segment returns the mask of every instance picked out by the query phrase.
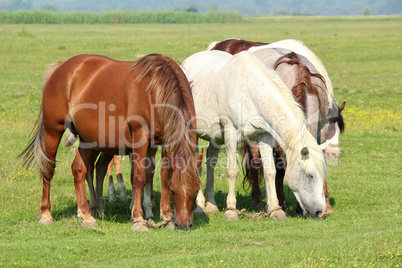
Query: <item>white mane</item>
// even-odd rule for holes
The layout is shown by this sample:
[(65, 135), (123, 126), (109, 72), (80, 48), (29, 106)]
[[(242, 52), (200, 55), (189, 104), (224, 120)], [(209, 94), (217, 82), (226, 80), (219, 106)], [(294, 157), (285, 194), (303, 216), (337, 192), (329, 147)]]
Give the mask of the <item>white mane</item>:
[(283, 148), (287, 154), (287, 158), (290, 164), (295, 163), (301, 156), (301, 151), (303, 147), (308, 147), (310, 156), (322, 178), (325, 178), (328, 172), (323, 154), (318, 145), (316, 140), (307, 129), (307, 124), (305, 115), (300, 106), (295, 100), (290, 90), (288, 89), (279, 76), (276, 71), (266, 68), (265, 66), (258, 58), (248, 51), (244, 51), (234, 56), (233, 60), (239, 57), (245, 57), (248, 62), (252, 61), (250, 65), (257, 67), (261, 73), (265, 75), (275, 86), (273, 89), (277, 91), (292, 115), (295, 117), (296, 123), (287, 135), (287, 139), (283, 141)]

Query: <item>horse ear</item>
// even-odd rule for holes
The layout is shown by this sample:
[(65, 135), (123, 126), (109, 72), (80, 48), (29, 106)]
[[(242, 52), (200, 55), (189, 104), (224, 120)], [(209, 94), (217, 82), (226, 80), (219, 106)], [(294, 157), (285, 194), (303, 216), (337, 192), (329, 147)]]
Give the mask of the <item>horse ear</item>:
[(197, 168), (201, 166), (203, 157), (203, 148), (201, 152), (196, 158), (196, 160)]
[(331, 117), (332, 113), (332, 108), (329, 108), (327, 116), (328, 121)]
[(345, 107), (346, 101), (344, 101), (339, 108), (339, 111), (342, 112)]
[(164, 151), (164, 155), (168, 161), (167, 167), (170, 169), (174, 169), (173, 168), (175, 165), (175, 159), (168, 153), (166, 149)]
[(305, 157), (309, 155), (309, 151), (307, 147), (304, 147), (301, 151), (302, 158), (303, 157)]

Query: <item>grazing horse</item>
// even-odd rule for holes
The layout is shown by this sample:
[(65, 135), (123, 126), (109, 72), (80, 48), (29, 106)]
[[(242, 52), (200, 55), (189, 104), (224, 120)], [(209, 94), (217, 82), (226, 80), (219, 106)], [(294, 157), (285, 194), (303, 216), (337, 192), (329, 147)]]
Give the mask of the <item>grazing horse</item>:
[[(50, 183), (54, 173), (57, 148), (65, 129), (69, 128), (75, 136), (79, 134), (80, 140), (78, 152), (72, 165), (78, 210), (84, 220), (82, 225), (97, 225), (90, 213), (85, 190), (85, 179), (88, 171), (93, 172), (93, 165), (100, 152), (109, 156), (108, 164), (113, 155), (133, 154), (131, 182), (136, 196), (131, 214), (134, 220), (133, 230), (146, 230), (141, 205), (142, 191), (146, 182), (146, 155), (154, 155), (158, 146), (163, 146), (162, 191), (176, 193), (172, 196), (175, 214), (173, 218), (176, 227), (182, 229), (191, 229), (193, 224), (193, 205), (200, 186), (200, 179), (197, 170), (195, 153), (196, 141), (196, 128), (194, 104), (189, 83), (178, 65), (171, 59), (158, 54), (150, 54), (135, 62), (114, 60), (103, 56), (87, 55), (76, 56), (64, 62), (59, 62), (50, 66), (44, 77), (42, 104), (34, 135), (21, 155), (27, 167), (34, 161), (38, 164), (43, 183), (43, 191), (41, 205), (42, 218), (39, 223), (50, 224), (53, 220), (50, 211)], [(164, 209), (164, 214), (167, 219), (172, 218), (170, 205)]]
[[(266, 44), (257, 42), (235, 39), (228, 39), (214, 45), (212, 49), (225, 51), (232, 54), (238, 53), (240, 48), (244, 48), (263, 58), (266, 63), (272, 62), (272, 56), (270, 60), (269, 48), (277, 49), (288, 49), (296, 52), (301, 56), (307, 58), (303, 62), (309, 62), (309, 69), (318, 72), (324, 78), (326, 86), (325, 87), (330, 106), (328, 115), (329, 123), (326, 134), (326, 141), (318, 140), (320, 147), (324, 149), (328, 158), (340, 158), (339, 141), (339, 135), (344, 129), (344, 124), (341, 112), (344, 108), (345, 102), (339, 107), (336, 103), (334, 96), (332, 84), (324, 66), (320, 60), (316, 57), (312, 51), (305, 46), (302, 42), (291, 39), (285, 40), (270, 44)], [(247, 178), (251, 180), (251, 175), (255, 176), (252, 180), (253, 204), (255, 205), (261, 203), (260, 192), (256, 176), (258, 173), (250, 163), (258, 163), (258, 150), (249, 150), (254, 158), (246, 160), (251, 170), (246, 169)], [(284, 201), (283, 187), (283, 176), (284, 170), (278, 170), (277, 183), (280, 199)], [(327, 185), (325, 182), (324, 189), (326, 198), (328, 213), (334, 212), (332, 205), (330, 203), (330, 197), (327, 189)], [(285, 208), (284, 202), (280, 203)], [(253, 45), (257, 43), (259, 45)], [(305, 115), (309, 118), (309, 115)]]
[[(286, 152), (288, 168), (285, 177), (286, 182), (293, 191), (303, 210), (304, 215), (319, 218), (325, 217), (326, 208), (323, 190), (323, 184), (327, 175), (327, 170), (324, 156), (313, 136), (306, 130), (307, 126), (306, 119), (299, 105), (295, 102), (291, 93), (274, 70), (269, 70), (252, 54), (245, 51), (234, 56), (220, 51), (203, 51), (190, 56), (182, 63), (181, 67), (192, 84), (192, 89), (197, 117), (197, 133), (199, 137), (210, 142), (207, 151), (207, 180), (213, 180), (213, 173), (216, 162), (212, 159), (217, 159), (220, 145), (225, 145), (228, 160), (227, 165), (227, 173), (229, 188), (225, 220), (237, 219), (235, 189), (235, 182), (239, 170), (236, 160), (236, 151), (237, 143), (243, 140), (249, 140), (257, 142), (260, 151), (264, 172), (265, 185), (268, 197), (267, 209), (272, 219), (287, 219), (278, 202), (275, 186), (275, 168), (273, 160), (273, 149), (275, 139)], [(197, 205), (202, 206), (199, 202), (197, 197)], [(197, 72), (193, 73), (194, 68)]]

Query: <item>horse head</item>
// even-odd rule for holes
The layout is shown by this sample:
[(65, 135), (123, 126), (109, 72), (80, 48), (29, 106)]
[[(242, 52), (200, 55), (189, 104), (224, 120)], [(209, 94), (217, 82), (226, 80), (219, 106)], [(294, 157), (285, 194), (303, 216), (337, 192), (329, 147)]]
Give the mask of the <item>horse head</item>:
[(193, 157), (187, 160), (183, 158), (171, 156), (166, 149), (164, 153), (165, 157), (165, 166), (168, 170), (167, 180), (174, 208), (174, 215), (173, 220), (175, 229), (190, 230), (193, 228), (193, 223), (194, 207), (197, 194), (201, 186), (198, 170), (197, 169), (201, 164), (203, 152), (196, 157)]
[(323, 218), (326, 214), (326, 204), (323, 189), (323, 185), (327, 174), (327, 170), (324, 156), (320, 148), (304, 147), (300, 150), (295, 152), (288, 163), (285, 175), (285, 180), (290, 189), (292, 190), (303, 210), (303, 215), (307, 217), (318, 218)]

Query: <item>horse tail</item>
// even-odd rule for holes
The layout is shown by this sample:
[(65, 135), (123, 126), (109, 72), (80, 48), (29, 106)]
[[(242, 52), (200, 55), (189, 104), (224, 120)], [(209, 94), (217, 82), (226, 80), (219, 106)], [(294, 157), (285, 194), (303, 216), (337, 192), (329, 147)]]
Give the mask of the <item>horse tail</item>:
[[(243, 188), (246, 190), (250, 188), (254, 183), (258, 181), (258, 185), (262, 184), (264, 180), (263, 172), (263, 168), (260, 162), (261, 161), (255, 161), (251, 153), (250, 146), (247, 142), (244, 142), (243, 147), (244, 149), (243, 158), (242, 162), (246, 162), (244, 166), (243, 167), (244, 178), (243, 179)], [(245, 166), (245, 171), (244, 169)]]
[[(18, 158), (22, 159), (22, 166), (27, 169), (31, 166), (34, 161), (36, 165), (39, 169), (39, 171), (43, 179), (50, 178), (53, 176), (55, 165), (55, 161), (48, 156), (46, 152), (45, 145), (45, 129), (43, 119), (42, 107), (41, 107), (39, 116), (32, 131), (33, 134), (28, 144), (23, 151), (19, 154)], [(49, 78), (53, 73), (56, 68), (62, 64), (62, 62), (57, 62), (50, 65), (45, 73), (42, 87), (42, 91)]]
[(32, 137), (29, 143), (18, 157), (23, 160), (22, 166), (27, 169), (31, 166), (34, 160), (36, 165), (39, 169), (39, 171), (43, 179), (48, 178), (52, 178), (55, 166), (55, 161), (50, 158), (49, 157), (46, 152), (45, 145), (45, 130), (43, 120), (43, 116), (42, 111), (37, 120), (36, 125), (33, 131), (35, 133)]

